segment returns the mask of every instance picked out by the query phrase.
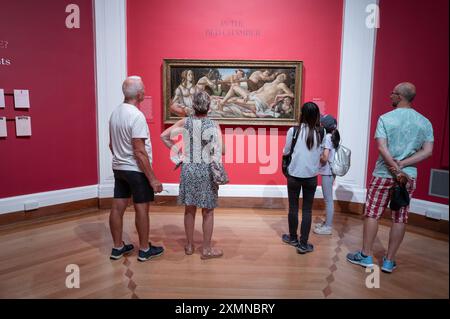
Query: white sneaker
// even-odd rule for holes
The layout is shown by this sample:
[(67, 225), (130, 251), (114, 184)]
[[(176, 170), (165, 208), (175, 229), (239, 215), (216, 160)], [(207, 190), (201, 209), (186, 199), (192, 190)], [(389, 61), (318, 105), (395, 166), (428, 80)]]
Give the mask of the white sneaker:
[(323, 224), (319, 223), (314, 225), (314, 230), (317, 229), (321, 228), (325, 225)]
[(323, 225), (323, 226), (315, 228), (314, 231), (315, 234), (322, 235), (331, 235), (332, 233), (332, 228), (329, 226), (327, 226)]
[(321, 220), (321, 222), (315, 224), (314, 227), (315, 228), (320, 228), (326, 225), (324, 224), (327, 223), (323, 220)]

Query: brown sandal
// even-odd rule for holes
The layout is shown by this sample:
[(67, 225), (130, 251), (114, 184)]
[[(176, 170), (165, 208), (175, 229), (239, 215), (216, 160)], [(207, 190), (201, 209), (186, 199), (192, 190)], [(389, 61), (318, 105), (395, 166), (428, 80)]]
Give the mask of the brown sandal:
[(219, 249), (211, 248), (207, 249), (203, 249), (201, 256), (201, 259), (205, 260), (207, 259), (218, 258), (223, 256), (223, 251)]
[(194, 246), (192, 245), (187, 245), (183, 248), (185, 249), (185, 254), (188, 255), (192, 255), (194, 252)]

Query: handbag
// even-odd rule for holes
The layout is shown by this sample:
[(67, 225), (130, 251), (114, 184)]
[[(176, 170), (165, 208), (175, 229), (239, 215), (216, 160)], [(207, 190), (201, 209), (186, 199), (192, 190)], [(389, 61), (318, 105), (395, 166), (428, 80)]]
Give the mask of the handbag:
[(397, 211), (404, 207), (408, 206), (410, 203), (410, 196), (407, 190), (406, 185), (411, 182), (410, 178), (406, 173), (401, 172), (396, 174), (395, 175), (395, 183), (390, 190), (390, 201), (389, 206), (392, 211)]
[(229, 182), (229, 178), (227, 173), (224, 168), (223, 164), (220, 162), (213, 161), (210, 163), (210, 167), (212, 175), (213, 182), (217, 185), (223, 185), (228, 183)]
[(391, 210), (396, 211), (400, 210), (400, 209), (409, 205), (410, 203), (410, 197), (405, 184), (397, 184), (391, 188), (391, 195), (390, 202), (389, 206)]
[[(223, 185), (229, 183), (229, 178), (227, 172), (226, 172), (223, 164), (220, 160), (220, 158), (216, 160), (214, 158), (210, 163), (210, 168), (212, 176), (213, 182), (217, 185)], [(215, 140), (217, 144), (217, 136), (215, 136)], [(215, 123), (217, 130), (217, 124)]]
[(292, 154), (296, 143), (297, 141), (300, 129), (299, 127), (294, 127), (293, 139), (292, 141), (290, 150), (288, 154), (282, 156), (282, 170), (283, 174), (287, 177), (289, 177), (288, 168), (292, 158)]

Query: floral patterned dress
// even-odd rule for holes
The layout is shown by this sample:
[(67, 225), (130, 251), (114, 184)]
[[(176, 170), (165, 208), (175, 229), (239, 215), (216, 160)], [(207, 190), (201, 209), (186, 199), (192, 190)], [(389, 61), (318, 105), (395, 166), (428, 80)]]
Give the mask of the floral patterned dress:
[(183, 163), (181, 169), (178, 203), (184, 205), (210, 209), (217, 207), (218, 191), (218, 186), (213, 181), (209, 163), (211, 160), (211, 153), (210, 149), (216, 145), (218, 140), (217, 131), (217, 127), (214, 121), (207, 117), (201, 117), (191, 116), (187, 118), (184, 126), (185, 132), (188, 136), (184, 135), (185, 147), (185, 151)]

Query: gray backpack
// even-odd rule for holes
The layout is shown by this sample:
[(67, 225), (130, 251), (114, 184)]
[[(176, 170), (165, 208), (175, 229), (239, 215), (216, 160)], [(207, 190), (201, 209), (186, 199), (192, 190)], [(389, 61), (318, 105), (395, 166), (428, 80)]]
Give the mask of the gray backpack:
[(339, 145), (335, 152), (334, 158), (332, 163), (330, 163), (330, 167), (333, 174), (337, 176), (344, 176), (348, 171), (350, 167), (351, 159), (351, 150), (346, 147), (342, 145)]

